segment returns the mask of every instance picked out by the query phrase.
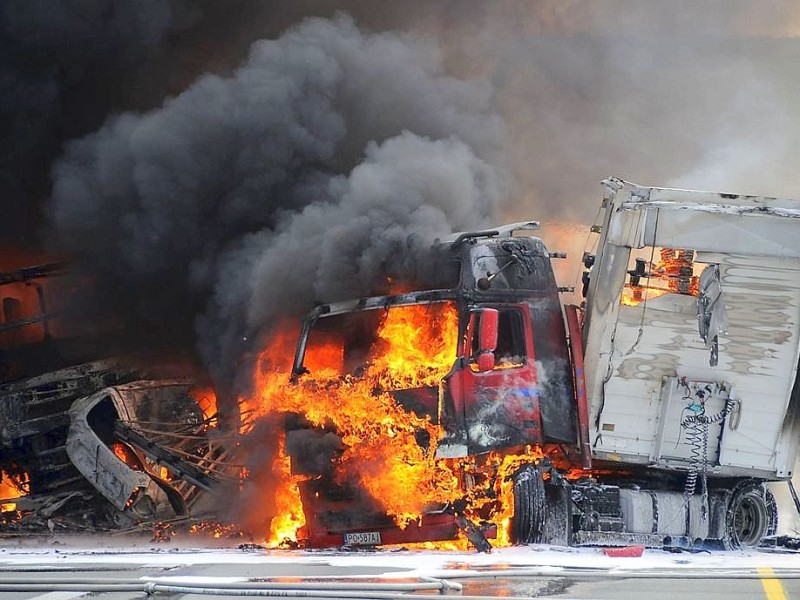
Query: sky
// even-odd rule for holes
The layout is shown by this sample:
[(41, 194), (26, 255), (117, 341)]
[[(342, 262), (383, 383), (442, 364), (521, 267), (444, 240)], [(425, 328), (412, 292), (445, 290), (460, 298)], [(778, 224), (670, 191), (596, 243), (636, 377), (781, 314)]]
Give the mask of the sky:
[(224, 9), (204, 0), (149, 0), (145, 2), (64, 0), (55, 6), (44, 0), (9, 0), (0, 10), (0, 126), (0, 176), (4, 182), (2, 243), (38, 242), (45, 236), (53, 167), (70, 141), (90, 134), (116, 113), (154, 109), (207, 73), (227, 74), (242, 62), (254, 40), (273, 38), (308, 16), (328, 17), (346, 11), (364, 30), (406, 32), (427, 38), (439, 48), (445, 68), (458, 77), (481, 80), (490, 86), (492, 104), (508, 126), (506, 143), (516, 186), (501, 214), (532, 214), (541, 219), (591, 220), (599, 179), (612, 174), (640, 183), (785, 196), (796, 194), (797, 82), (799, 11), (794, 2), (725, 0), (663, 2), (551, 0), (536, 1), (412, 0), (403, 4), (348, 0), (339, 2), (278, 0), (267, 5), (253, 0), (233, 0)]

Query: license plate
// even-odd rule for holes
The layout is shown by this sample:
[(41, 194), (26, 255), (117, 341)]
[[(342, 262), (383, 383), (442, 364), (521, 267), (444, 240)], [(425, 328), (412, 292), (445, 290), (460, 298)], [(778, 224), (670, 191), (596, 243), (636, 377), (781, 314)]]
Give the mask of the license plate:
[(381, 545), (381, 536), (380, 532), (356, 532), (352, 533), (344, 533), (344, 545)]

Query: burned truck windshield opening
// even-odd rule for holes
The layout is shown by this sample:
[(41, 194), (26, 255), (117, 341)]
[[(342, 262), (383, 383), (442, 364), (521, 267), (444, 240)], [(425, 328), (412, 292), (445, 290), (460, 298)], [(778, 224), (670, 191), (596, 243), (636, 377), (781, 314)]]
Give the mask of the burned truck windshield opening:
[(303, 365), (311, 378), (320, 380), (340, 378), (346, 375), (374, 379), (377, 388), (388, 391), (421, 387), (436, 386), (450, 369), (456, 357), (458, 330), (458, 312), (453, 302), (438, 302), (406, 306), (397, 306), (382, 310), (355, 311), (321, 318), (317, 321), (308, 338)]
[[(498, 366), (519, 366), (527, 354), (525, 346), (523, 315), (516, 309), (502, 309), (498, 309), (498, 326), (497, 343), (494, 352)], [(478, 336), (475, 332), (469, 332), (470, 346), (470, 357), (477, 357), (480, 352)], [(480, 322), (476, 321), (476, 328)]]

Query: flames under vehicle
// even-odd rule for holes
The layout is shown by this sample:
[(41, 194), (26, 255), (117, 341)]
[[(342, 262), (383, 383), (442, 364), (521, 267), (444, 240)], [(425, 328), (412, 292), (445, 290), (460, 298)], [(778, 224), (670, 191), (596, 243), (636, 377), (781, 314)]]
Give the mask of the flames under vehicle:
[[(584, 256), (584, 306), (562, 306), (551, 265), (552, 256), (538, 238), (518, 234), (536, 224), (522, 223), (493, 230), (459, 234), (435, 246), (431, 260), (440, 275), (452, 273), (456, 283), (446, 287), (319, 306), (304, 319), (292, 371), (295, 386), (314, 375), (315, 336), (325, 341), (338, 332), (340, 376), (357, 377), (363, 372), (367, 343), (381, 319), (404, 307), (450, 306), (458, 317), (451, 368), (433, 384), (382, 388), (402, 407), (432, 423), (434, 433), (420, 429), (417, 442), (438, 463), (446, 463), (458, 482), (458, 492), (427, 506), (420, 518), (402, 524), (335, 474), (336, 452), (312, 465), (288, 445), (293, 471), (304, 477), (300, 484), (306, 523), (300, 533), (311, 546), (366, 545), (449, 539), (461, 529), (480, 550), (506, 525), (512, 541), (564, 544), (754, 546), (777, 531), (776, 501), (764, 482), (790, 479), (798, 447), (798, 350), (800, 335), (800, 238), (797, 234), (800, 203), (789, 200), (642, 187), (615, 179), (607, 180), (596, 253)], [(298, 419), (287, 420), (287, 438), (336, 432)], [(501, 497), (504, 481), (511, 497)], [(504, 512), (498, 502), (513, 503)]]

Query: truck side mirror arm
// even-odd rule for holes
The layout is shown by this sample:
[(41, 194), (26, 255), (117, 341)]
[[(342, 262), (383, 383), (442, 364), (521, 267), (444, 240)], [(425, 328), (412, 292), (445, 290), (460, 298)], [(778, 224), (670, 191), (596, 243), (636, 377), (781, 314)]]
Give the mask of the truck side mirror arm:
[(484, 308), (472, 313), (471, 320), (473, 324), (477, 321), (478, 325), (477, 333), (478, 337), (478, 352), (475, 358), (478, 369), (481, 372), (493, 370), (495, 366), (495, 351), (497, 346), (498, 336), (499, 313), (497, 309), (489, 308)]

